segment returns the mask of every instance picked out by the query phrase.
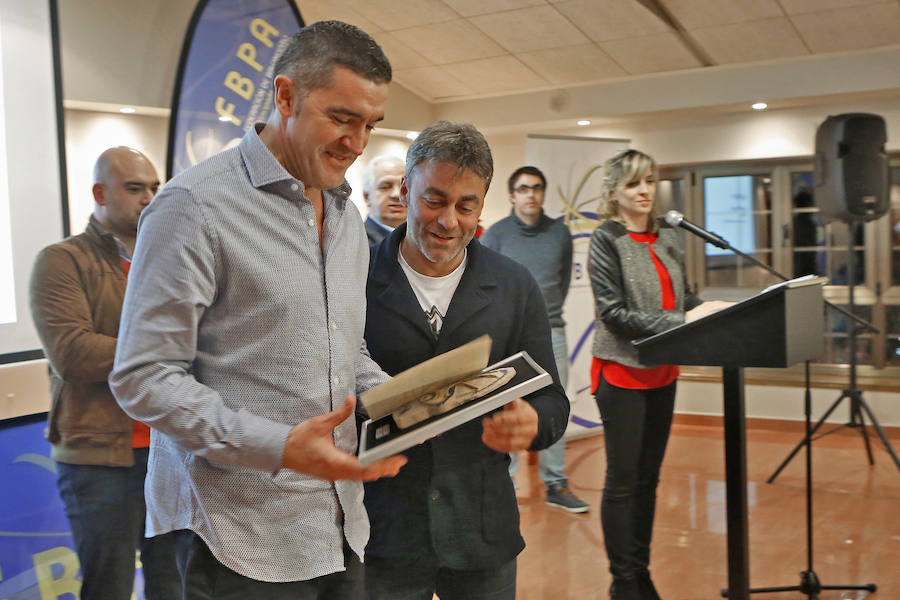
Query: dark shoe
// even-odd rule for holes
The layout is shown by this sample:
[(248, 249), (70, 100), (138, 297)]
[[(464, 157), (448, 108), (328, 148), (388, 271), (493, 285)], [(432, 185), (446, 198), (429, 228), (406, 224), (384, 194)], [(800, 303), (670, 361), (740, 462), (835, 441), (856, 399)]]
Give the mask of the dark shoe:
[(589, 511), (589, 505), (575, 496), (567, 486), (563, 484), (556, 484), (548, 487), (547, 492), (546, 505), (557, 507), (572, 513), (585, 513)]
[(656, 590), (649, 573), (645, 571), (645, 572), (638, 576), (638, 580), (642, 595), (643, 600), (662, 600)]
[(614, 578), (610, 588), (610, 596), (611, 600), (644, 600), (641, 589), (640, 583), (638, 579), (634, 579)]

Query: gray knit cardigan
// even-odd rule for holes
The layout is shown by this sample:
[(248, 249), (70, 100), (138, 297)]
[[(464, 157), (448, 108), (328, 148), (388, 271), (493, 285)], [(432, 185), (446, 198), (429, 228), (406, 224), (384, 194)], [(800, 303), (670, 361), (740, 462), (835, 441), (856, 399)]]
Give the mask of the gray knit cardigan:
[(684, 254), (675, 231), (662, 221), (659, 225), (658, 239), (653, 245), (653, 250), (669, 274), (675, 294), (675, 310), (663, 310), (661, 289), (658, 276), (646, 243), (633, 241), (622, 223), (607, 220), (594, 230), (590, 241), (588, 269), (594, 296), (595, 316), (595, 332), (592, 350), (593, 356), (635, 367), (652, 367), (641, 363), (631, 342), (669, 329), (683, 323), (685, 312), (700, 304), (701, 300), (691, 293), (688, 287), (684, 265)]

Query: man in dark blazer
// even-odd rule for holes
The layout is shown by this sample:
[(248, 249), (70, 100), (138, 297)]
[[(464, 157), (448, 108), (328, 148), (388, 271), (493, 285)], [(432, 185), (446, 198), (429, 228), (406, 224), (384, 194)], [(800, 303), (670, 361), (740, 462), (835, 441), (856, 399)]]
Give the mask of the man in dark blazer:
[(372, 357), (391, 375), (488, 333), (492, 337), (491, 364), (524, 349), (552, 376), (554, 384), (514, 401), (483, 419), (476, 419), (405, 451), (409, 462), (397, 477), (366, 483), (365, 502), (372, 526), (365, 558), (368, 599), (429, 598), (436, 592), (442, 600), (484, 597), (503, 599), (515, 597), (516, 556), (524, 548), (514, 488), (508, 473), (509, 452), (544, 449), (561, 437), (568, 421), (568, 401), (559, 382), (552, 351), (548, 317), (539, 287), (525, 267), (484, 247), (473, 237), (494, 168), (489, 148), (482, 135), (470, 125), (440, 121), (423, 130), (408, 151), (401, 196), (408, 209), (407, 222), (393, 231), (386, 241), (373, 250), (367, 288), (367, 320), (365, 338)]

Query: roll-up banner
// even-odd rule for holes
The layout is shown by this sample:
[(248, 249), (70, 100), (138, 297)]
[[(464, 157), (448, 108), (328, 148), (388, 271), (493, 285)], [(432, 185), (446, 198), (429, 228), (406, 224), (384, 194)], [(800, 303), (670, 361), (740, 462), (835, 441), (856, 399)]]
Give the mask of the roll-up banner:
[(291, 36), (304, 25), (293, 0), (200, 0), (189, 25), (181, 55), (173, 96), (166, 169), (168, 178), (220, 151), (236, 145), (250, 126), (266, 119), (272, 107), (272, 74), (275, 62)]
[(591, 344), (593, 339), (594, 319), (593, 296), (587, 271), (587, 257), (591, 233), (598, 224), (597, 213), (601, 192), (604, 162), (616, 152), (629, 146), (629, 139), (618, 139), (543, 135), (529, 134), (526, 141), (526, 162), (542, 170), (548, 180), (544, 208), (545, 214), (564, 223), (570, 230), (573, 242), (573, 265), (569, 293), (563, 309), (568, 347), (569, 379), (567, 393), (571, 403), (570, 422), (566, 432), (566, 438), (575, 438), (601, 432), (601, 422), (596, 404), (590, 389)]
[[(78, 598), (81, 585), (78, 561), (68, 523), (56, 486), (57, 473), (56, 464), (49, 456), (50, 448), (43, 434), (46, 427), (46, 414), (39, 414), (0, 422), (0, 502), (0, 599), (54, 600), (61, 598)], [(135, 578), (142, 589), (142, 575), (139, 569)]]

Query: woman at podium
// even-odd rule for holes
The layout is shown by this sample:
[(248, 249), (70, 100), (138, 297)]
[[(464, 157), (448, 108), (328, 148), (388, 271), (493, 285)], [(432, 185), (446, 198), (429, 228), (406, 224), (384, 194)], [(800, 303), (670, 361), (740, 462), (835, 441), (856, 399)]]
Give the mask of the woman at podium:
[(632, 149), (619, 152), (606, 162), (600, 211), (601, 223), (592, 234), (589, 252), (589, 273), (595, 301), (596, 320), (591, 372), (592, 388), (603, 421), (607, 463), (606, 477), (601, 506), (601, 519), (612, 578), (610, 597), (616, 600), (656, 600), (660, 598), (649, 576), (650, 547), (659, 475), (672, 422), (678, 366), (672, 365), (641, 365), (631, 341), (664, 331), (729, 305), (721, 302), (702, 302), (688, 288), (685, 273), (684, 254), (675, 231), (661, 219), (655, 200), (657, 172), (655, 161), (645, 153)]

